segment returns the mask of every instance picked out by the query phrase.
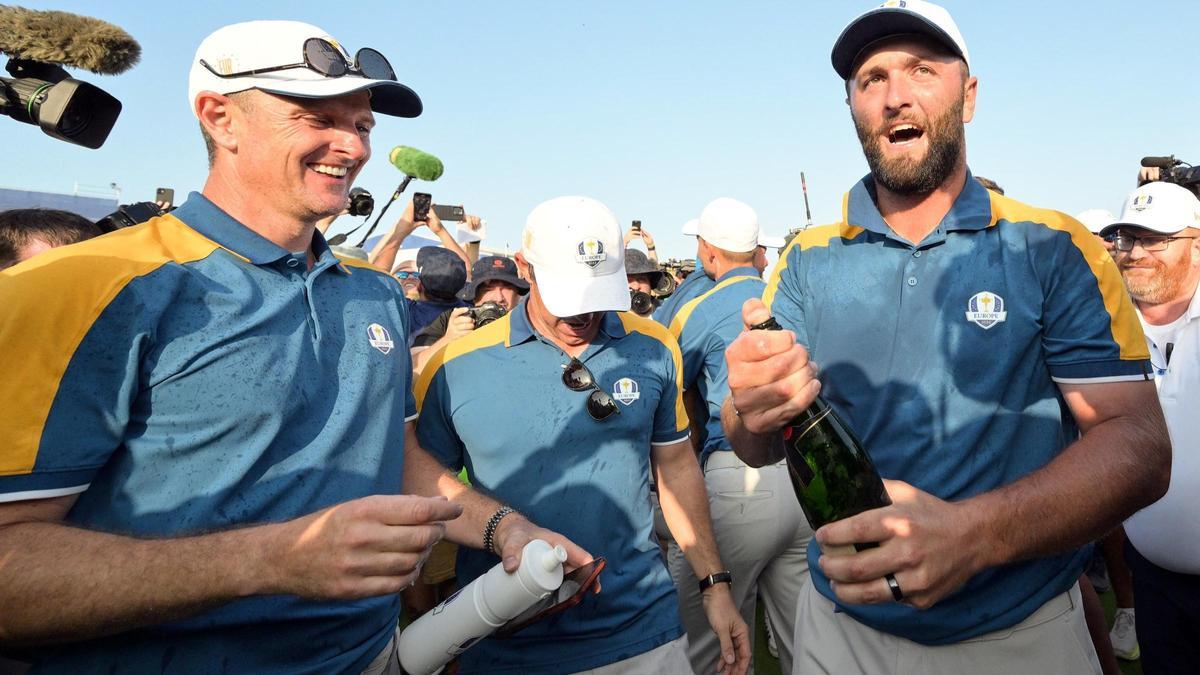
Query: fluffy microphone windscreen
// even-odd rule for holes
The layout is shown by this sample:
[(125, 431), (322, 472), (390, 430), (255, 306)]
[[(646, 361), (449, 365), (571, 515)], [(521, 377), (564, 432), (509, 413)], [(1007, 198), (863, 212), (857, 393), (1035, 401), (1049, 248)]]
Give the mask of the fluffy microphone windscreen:
[(37, 11), (14, 6), (0, 6), (0, 52), (15, 58), (54, 63), (87, 70), (99, 74), (118, 74), (127, 70), (138, 62), (141, 52), (140, 45), (121, 28), (100, 20), (59, 11)]
[(444, 166), (441, 160), (431, 154), (406, 146), (396, 146), (389, 155), (390, 162), (404, 174), (423, 181), (436, 181), (444, 173)]

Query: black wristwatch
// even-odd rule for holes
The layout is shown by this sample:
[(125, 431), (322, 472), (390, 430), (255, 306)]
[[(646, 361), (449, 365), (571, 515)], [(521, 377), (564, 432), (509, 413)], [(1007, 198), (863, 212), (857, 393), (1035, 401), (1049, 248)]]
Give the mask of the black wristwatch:
[(712, 574), (705, 578), (699, 579), (698, 584), (700, 592), (702, 593), (709, 588), (718, 583), (725, 583), (732, 584), (732, 575), (730, 571), (726, 570)]

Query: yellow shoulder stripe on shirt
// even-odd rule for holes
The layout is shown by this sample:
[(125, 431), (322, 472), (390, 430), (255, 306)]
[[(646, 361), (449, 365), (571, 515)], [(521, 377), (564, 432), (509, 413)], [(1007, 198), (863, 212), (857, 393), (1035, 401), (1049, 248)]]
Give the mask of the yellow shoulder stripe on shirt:
[(1030, 222), (1040, 224), (1048, 228), (1069, 233), (1072, 242), (1086, 261), (1094, 277), (1110, 320), (1112, 338), (1119, 347), (1121, 360), (1144, 360), (1150, 357), (1139, 319), (1118, 269), (1107, 251), (1094, 235), (1075, 219), (1060, 212), (1032, 207), (1010, 198), (990, 192), (992, 216), (991, 226), (1002, 220), (1010, 222)]
[(758, 278), (753, 276), (746, 275), (725, 279), (703, 294), (689, 301), (682, 306), (670, 326), (670, 332), (678, 341), (686, 323), (696, 308), (706, 299), (722, 289), (739, 282)]
[[(843, 222), (810, 228), (799, 232), (782, 252), (766, 286), (763, 297), (764, 304), (770, 309), (783, 273), (788, 268), (793, 250), (797, 248), (802, 251), (814, 248), (821, 248), (828, 247), (830, 242), (837, 237), (846, 240), (855, 238), (863, 232), (863, 228)], [(843, 213), (844, 218), (846, 206), (844, 202)]]
[(0, 273), (0, 373), (0, 399), (5, 415), (5, 445), (0, 451), (0, 475), (22, 475), (33, 469), (46, 422), (57, 393), (60, 382), (81, 342), (105, 309), (130, 282), (170, 263), (187, 263), (205, 258), (220, 247), (171, 215), (167, 215), (84, 242), (49, 251)]
[(445, 365), (457, 358), (478, 350), (500, 344), (506, 344), (511, 326), (511, 314), (507, 314), (499, 319), (452, 341), (441, 348), (429, 359), (416, 380), (414, 392), (418, 413), (421, 410), (430, 385), (437, 372)]
[(667, 347), (671, 355), (674, 366), (676, 394), (675, 406), (676, 430), (680, 432), (685, 431), (689, 428), (689, 422), (683, 400), (683, 384), (682, 379), (683, 373), (681, 352), (677, 340), (667, 329), (655, 321), (639, 316), (632, 312), (623, 312), (618, 314), (623, 326), (627, 333), (641, 333), (659, 341)]

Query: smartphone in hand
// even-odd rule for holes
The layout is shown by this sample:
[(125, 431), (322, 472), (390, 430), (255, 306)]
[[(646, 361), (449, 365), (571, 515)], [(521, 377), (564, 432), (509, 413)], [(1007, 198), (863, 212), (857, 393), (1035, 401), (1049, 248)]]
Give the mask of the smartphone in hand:
[(507, 622), (494, 633), (500, 637), (510, 636), (537, 622), (553, 616), (579, 604), (587, 594), (592, 593), (598, 585), (600, 573), (606, 565), (605, 557), (599, 557), (565, 575), (561, 586), (556, 590), (521, 614)]
[(429, 212), (432, 202), (431, 194), (418, 192), (413, 194), (414, 218), (414, 223), (423, 222), (427, 221)]

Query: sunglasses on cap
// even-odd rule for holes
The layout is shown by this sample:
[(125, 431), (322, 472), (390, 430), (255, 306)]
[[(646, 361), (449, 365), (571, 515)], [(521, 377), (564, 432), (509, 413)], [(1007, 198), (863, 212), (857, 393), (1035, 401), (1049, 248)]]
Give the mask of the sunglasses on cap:
[(585, 407), (589, 415), (596, 421), (602, 421), (620, 412), (613, 398), (599, 387), (589, 369), (578, 359), (572, 358), (569, 364), (565, 365), (562, 380), (567, 389), (578, 392), (592, 390), (585, 403)]
[(226, 79), (256, 75), (290, 69), (305, 67), (327, 77), (337, 78), (350, 74), (359, 75), (368, 79), (397, 81), (396, 75), (386, 58), (379, 51), (369, 48), (359, 49), (355, 56), (353, 64), (347, 62), (341, 50), (327, 39), (314, 37), (306, 40), (303, 46), (303, 62), (247, 70), (225, 74), (219, 72), (203, 59), (198, 62), (215, 76)]

